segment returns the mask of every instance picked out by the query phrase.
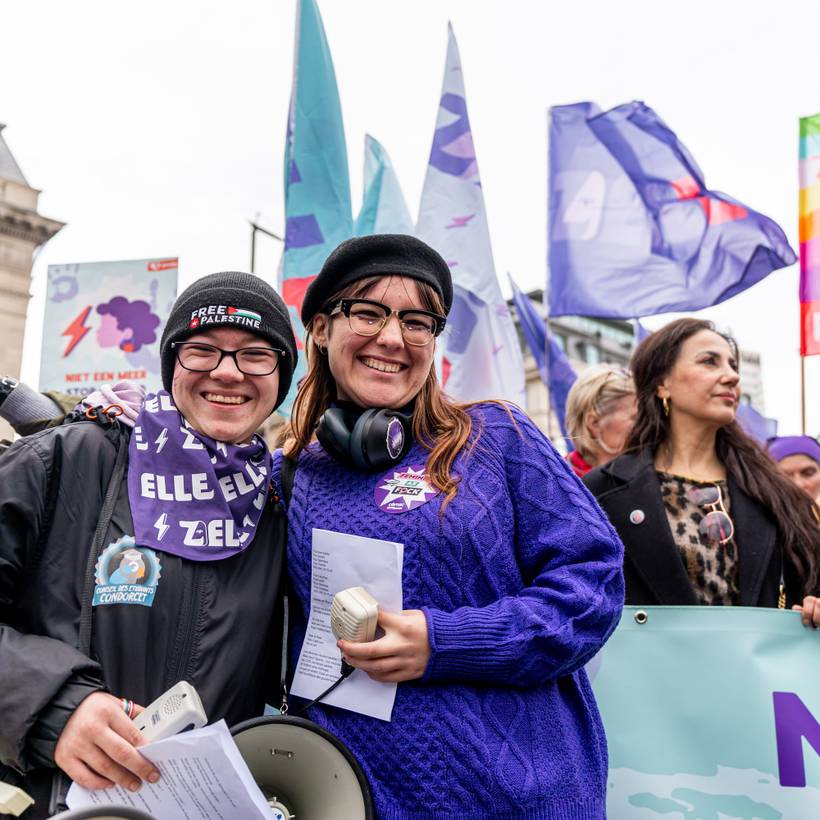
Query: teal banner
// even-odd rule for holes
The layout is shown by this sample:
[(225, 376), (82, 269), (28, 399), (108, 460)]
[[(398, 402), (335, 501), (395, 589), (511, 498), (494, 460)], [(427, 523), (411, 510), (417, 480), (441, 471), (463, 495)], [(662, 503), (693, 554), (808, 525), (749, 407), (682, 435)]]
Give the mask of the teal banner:
[(808, 820), (820, 817), (820, 631), (804, 627), (797, 612), (737, 607), (625, 607), (620, 625), (604, 649), (587, 667), (606, 729), (609, 747), (608, 820)]
[(343, 121), (332, 58), (316, 0), (297, 0), (296, 39), (293, 78), (286, 137), (284, 175), (286, 229), (284, 248), (279, 278), (280, 292), (289, 309), (300, 354), (291, 389), (278, 411), (289, 416), (299, 380), (305, 375), (304, 330), (299, 316), (306, 289), (316, 276), (329, 253), (342, 241), (354, 234), (350, 195), (348, 163)]

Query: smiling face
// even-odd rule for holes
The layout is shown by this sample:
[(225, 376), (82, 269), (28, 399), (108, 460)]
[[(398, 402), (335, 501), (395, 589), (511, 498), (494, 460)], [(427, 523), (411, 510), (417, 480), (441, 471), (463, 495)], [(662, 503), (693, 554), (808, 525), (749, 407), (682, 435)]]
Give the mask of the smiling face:
[[(373, 336), (361, 336), (351, 330), (346, 316), (340, 314), (330, 317), (321, 313), (314, 320), (311, 332), (315, 342), (327, 351), (329, 367), (337, 388), (337, 399), (352, 402), (364, 408), (400, 408), (406, 405), (418, 394), (432, 367), (435, 348), (435, 339), (425, 346), (413, 346), (405, 343), (397, 317), (392, 315), (379, 333)], [(392, 276), (379, 280), (362, 297), (379, 301), (394, 310), (412, 309), (429, 310), (420, 295), (416, 280), (406, 277)]]
[(657, 389), (658, 398), (668, 398), (670, 405), (670, 414), (718, 427), (727, 425), (734, 421), (739, 397), (739, 377), (735, 353), (729, 343), (719, 334), (710, 330), (701, 330), (691, 336), (682, 344), (677, 358), (673, 366)]
[(788, 476), (798, 487), (809, 495), (814, 500), (820, 502), (820, 465), (810, 456), (803, 454), (795, 454), (781, 459), (778, 464), (780, 470)]
[[(233, 358), (225, 356), (216, 369), (209, 372), (197, 372), (186, 370), (176, 360), (173, 378), (172, 394), (176, 407), (193, 428), (215, 440), (230, 443), (247, 443), (262, 423), (274, 410), (278, 394), (279, 380), (279, 369), (266, 376), (250, 376), (239, 371)], [(244, 330), (223, 327), (198, 333), (186, 339), (186, 343), (202, 342), (230, 351), (248, 347), (272, 347), (267, 340)]]

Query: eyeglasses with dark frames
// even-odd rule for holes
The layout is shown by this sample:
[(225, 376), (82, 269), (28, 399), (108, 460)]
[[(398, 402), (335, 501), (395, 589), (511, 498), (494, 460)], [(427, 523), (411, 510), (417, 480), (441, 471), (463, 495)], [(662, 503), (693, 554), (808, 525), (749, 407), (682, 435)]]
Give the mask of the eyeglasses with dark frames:
[(734, 534), (734, 528), (733, 523), (725, 507), (720, 486), (715, 484), (704, 486), (695, 486), (688, 489), (685, 494), (687, 499), (695, 505), (705, 507), (708, 511), (701, 520), (699, 524), (699, 532), (711, 543), (724, 545), (732, 539)]
[(429, 311), (417, 309), (394, 310), (380, 302), (367, 299), (342, 299), (327, 312), (331, 317), (342, 313), (346, 316), (351, 330), (359, 336), (376, 336), (384, 327), (391, 316), (395, 315), (398, 319), (403, 339), (408, 345), (423, 346), (428, 344), (443, 331), (446, 323), (446, 317)]
[(248, 347), (235, 350), (225, 350), (206, 343), (196, 342), (174, 342), (170, 345), (175, 352), (177, 360), (184, 369), (194, 372), (209, 372), (217, 369), (226, 356), (232, 358), (238, 370), (245, 375), (258, 376), (267, 376), (275, 372), (282, 357), (286, 355), (286, 351), (267, 347)]

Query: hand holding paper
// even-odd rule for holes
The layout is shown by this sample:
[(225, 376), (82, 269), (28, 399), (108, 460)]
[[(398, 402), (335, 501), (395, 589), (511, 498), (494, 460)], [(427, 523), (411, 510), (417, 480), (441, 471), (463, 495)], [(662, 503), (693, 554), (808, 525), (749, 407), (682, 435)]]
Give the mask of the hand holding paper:
[[(135, 792), (140, 788), (141, 780), (155, 782), (160, 773), (137, 750), (144, 742), (138, 729), (124, 712), (119, 699), (105, 692), (95, 692), (84, 699), (71, 716), (59, 737), (54, 754), (55, 763), (74, 781), (89, 789), (105, 789), (115, 785)], [(138, 715), (142, 707), (136, 706)]]
[(141, 747), (140, 753), (158, 768), (162, 776), (156, 784), (146, 783), (136, 794), (119, 787), (90, 791), (75, 783), (70, 788), (67, 798), (68, 808), (77, 809), (93, 806), (122, 805), (138, 808), (164, 820), (215, 820), (219, 818), (270, 819), (275, 816), (245, 763), (224, 721), (181, 734)]

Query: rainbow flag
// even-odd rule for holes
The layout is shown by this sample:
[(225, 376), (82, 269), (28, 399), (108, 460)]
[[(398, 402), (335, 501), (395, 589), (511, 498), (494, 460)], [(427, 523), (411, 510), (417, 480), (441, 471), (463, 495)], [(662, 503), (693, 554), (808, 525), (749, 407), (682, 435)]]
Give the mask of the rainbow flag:
[(820, 354), (820, 113), (800, 119), (799, 179), (800, 184), (799, 205), (800, 281), (801, 341), (800, 350), (802, 356)]

